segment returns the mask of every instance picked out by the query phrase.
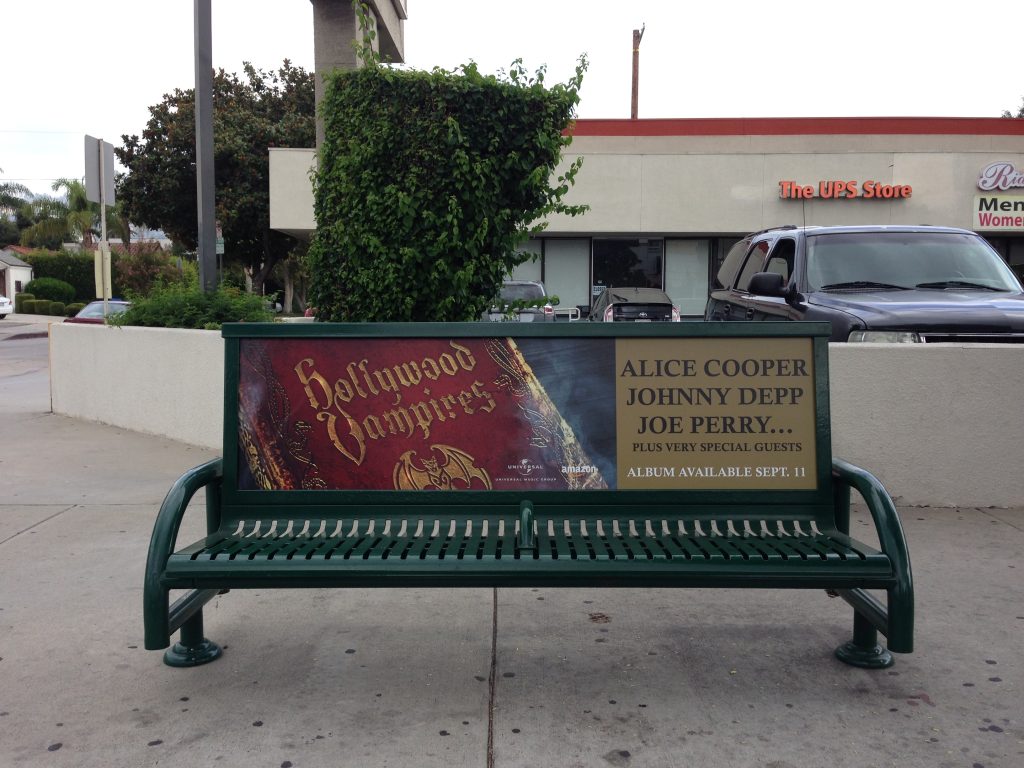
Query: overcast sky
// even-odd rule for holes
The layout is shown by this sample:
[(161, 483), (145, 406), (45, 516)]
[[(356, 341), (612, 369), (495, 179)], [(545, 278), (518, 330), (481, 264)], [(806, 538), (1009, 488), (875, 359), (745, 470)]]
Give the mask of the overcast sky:
[[(578, 114), (582, 118), (629, 118), (632, 30), (646, 24), (640, 56), (640, 117), (902, 116), (996, 116), (1021, 104), (1024, 87), (1019, 35), (1024, 26), (1024, 4), (1017, 0), (939, 3), (916, 0), (861, 0), (857, 3), (793, 0), (692, 3), (681, 0), (519, 0), (510, 4), (483, 0), (408, 0), (405, 61), (415, 68), (454, 67), (472, 58), (486, 73), (505, 68), (518, 57), (530, 71), (546, 63), (549, 83), (569, 79), (578, 55), (585, 52), (590, 61)], [(84, 175), (83, 136), (89, 134), (118, 145), (122, 134), (141, 134), (152, 106), (169, 90), (194, 86), (192, 0), (153, 2), (134, 0), (4, 2), (0, 14), (5, 69), (0, 106), (0, 180), (22, 182), (35, 192), (48, 192), (53, 178)], [(265, 69), (276, 68), (284, 58), (313, 70), (312, 10), (309, 0), (213, 0), (213, 65), (238, 73), (245, 60)]]

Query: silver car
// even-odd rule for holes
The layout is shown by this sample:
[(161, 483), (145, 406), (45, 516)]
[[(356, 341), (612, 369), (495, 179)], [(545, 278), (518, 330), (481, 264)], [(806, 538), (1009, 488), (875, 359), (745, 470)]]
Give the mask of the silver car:
[(484, 319), (492, 321), (543, 322), (553, 322), (555, 318), (555, 307), (558, 303), (557, 297), (548, 297), (543, 283), (531, 281), (511, 280), (503, 283), (499, 297), (485, 313)]

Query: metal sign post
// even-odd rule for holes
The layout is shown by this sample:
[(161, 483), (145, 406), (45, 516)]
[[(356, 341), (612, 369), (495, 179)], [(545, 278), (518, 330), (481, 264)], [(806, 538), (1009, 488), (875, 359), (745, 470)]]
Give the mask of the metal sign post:
[(216, 258), (214, 159), (212, 83), (213, 79), (212, 44), (211, 0), (194, 0), (195, 74), (196, 169), (197, 173), (198, 255), (200, 283), (203, 291), (214, 291), (217, 285)]
[(114, 204), (114, 177), (113, 146), (105, 141), (85, 135), (85, 166), (86, 194), (87, 200), (100, 204), (101, 233), (99, 246), (95, 253), (96, 295), (103, 300), (103, 312), (105, 318), (108, 314), (111, 295), (111, 260), (109, 244), (107, 240), (106, 207)]

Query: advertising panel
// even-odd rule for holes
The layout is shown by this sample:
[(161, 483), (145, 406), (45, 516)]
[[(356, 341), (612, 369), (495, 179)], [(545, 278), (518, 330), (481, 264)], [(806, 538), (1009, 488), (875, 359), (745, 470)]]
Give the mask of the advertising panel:
[(534, 490), (660, 489), (814, 489), (816, 463), (813, 352), (811, 339), (572, 338), (248, 339), (241, 340), (238, 399), (239, 489)]

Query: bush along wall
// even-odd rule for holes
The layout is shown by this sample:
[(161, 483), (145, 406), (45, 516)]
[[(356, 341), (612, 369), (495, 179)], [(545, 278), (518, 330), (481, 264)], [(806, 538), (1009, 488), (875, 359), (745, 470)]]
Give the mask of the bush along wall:
[(25, 301), (32, 301), (36, 299), (35, 295), (24, 292), (15, 295), (14, 300), (14, 311), (17, 313), (28, 313), (24, 308)]
[(562, 203), (579, 167), (579, 158), (559, 177), (552, 176), (570, 139), (565, 132), (571, 123), (586, 62), (583, 57), (568, 85), (544, 86), (544, 69), (529, 77), (518, 61), (502, 76), (482, 75), (472, 63), (454, 71), (399, 71), (373, 62), (357, 70), (336, 72), (328, 78), (322, 109), (326, 136), (315, 181), (317, 231), (309, 253), (311, 280), (309, 296), (320, 320), (393, 321), (457, 321), (478, 319), (513, 268), (529, 257), (517, 250), (543, 217), (556, 213), (576, 215), (586, 208)]

